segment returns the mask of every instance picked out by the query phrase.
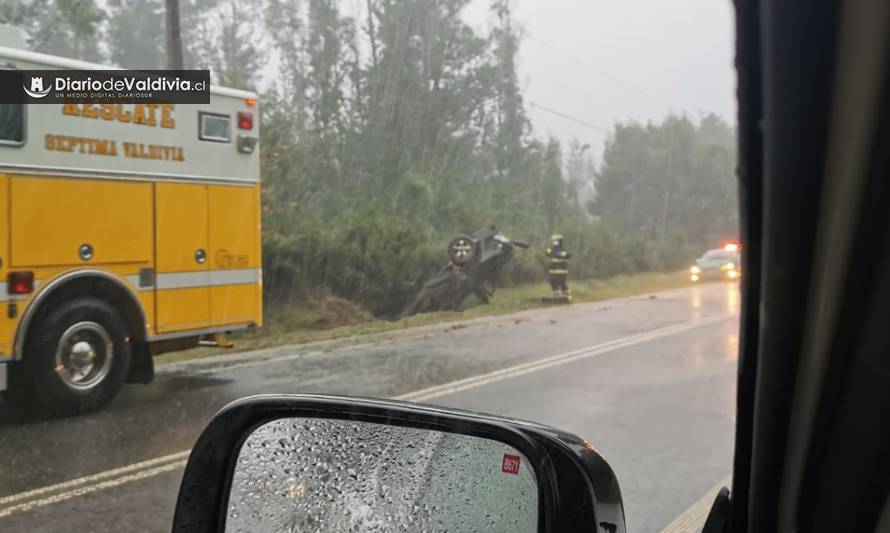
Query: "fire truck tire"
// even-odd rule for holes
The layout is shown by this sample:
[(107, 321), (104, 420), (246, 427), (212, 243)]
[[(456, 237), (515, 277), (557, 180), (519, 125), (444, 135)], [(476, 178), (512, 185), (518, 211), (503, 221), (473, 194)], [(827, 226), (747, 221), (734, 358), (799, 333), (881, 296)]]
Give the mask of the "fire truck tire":
[(26, 342), (23, 360), (12, 368), (9, 383), (13, 403), (28, 404), (28, 409), (53, 416), (70, 416), (98, 410), (108, 403), (119, 391), (127, 375), (131, 359), (132, 349), (124, 320), (112, 306), (100, 300), (92, 298), (81, 298), (63, 304), (47, 313), (34, 324)]

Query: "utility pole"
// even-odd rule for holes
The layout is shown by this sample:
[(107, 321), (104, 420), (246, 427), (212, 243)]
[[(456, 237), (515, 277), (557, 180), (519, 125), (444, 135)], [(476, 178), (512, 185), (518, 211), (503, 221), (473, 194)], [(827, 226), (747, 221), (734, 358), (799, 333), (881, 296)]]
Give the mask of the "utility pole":
[(182, 40), (181, 35), (179, 7), (179, 0), (166, 0), (166, 46), (167, 60), (166, 64), (168, 70), (183, 70)]

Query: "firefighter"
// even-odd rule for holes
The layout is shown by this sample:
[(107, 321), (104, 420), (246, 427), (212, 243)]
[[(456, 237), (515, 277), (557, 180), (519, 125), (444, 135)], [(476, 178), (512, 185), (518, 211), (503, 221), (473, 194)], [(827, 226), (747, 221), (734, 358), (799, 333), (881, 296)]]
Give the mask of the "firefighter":
[(562, 235), (555, 234), (551, 236), (551, 246), (546, 250), (546, 254), (549, 259), (548, 274), (553, 296), (557, 298), (562, 298), (571, 299), (570, 291), (567, 285), (568, 267), (568, 262), (570, 255), (564, 248)]

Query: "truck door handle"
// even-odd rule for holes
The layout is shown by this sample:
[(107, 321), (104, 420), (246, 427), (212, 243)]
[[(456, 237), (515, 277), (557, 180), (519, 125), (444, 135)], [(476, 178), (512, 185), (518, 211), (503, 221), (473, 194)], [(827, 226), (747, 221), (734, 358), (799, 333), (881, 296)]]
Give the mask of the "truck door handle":
[(203, 264), (206, 260), (206, 253), (204, 249), (199, 248), (195, 252), (195, 261), (199, 264)]

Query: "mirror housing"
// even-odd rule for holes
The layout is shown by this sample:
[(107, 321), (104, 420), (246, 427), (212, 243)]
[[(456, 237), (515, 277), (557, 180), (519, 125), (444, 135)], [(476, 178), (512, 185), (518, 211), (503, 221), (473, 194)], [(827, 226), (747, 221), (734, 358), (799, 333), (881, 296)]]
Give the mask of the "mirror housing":
[(520, 452), (534, 471), (538, 492), (537, 532), (577, 532), (622, 533), (626, 532), (622, 497), (618, 482), (610, 466), (589, 444), (579, 437), (535, 423), (457, 410), (393, 401), (322, 395), (261, 395), (236, 401), (223, 408), (203, 431), (190, 454), (181, 485), (174, 517), (173, 532), (221, 532), (225, 529), (230, 492), (241, 448), (255, 430), (271, 422), (294, 418), (336, 420), (433, 431), (497, 441)]

